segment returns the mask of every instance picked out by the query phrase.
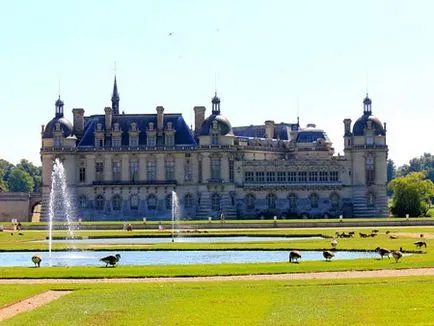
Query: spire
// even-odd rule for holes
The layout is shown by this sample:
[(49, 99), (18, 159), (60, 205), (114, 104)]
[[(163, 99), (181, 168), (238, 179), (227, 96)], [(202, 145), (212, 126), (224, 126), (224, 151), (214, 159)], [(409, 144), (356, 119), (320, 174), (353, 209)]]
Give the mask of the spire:
[(217, 95), (217, 92), (215, 92), (215, 96), (212, 99), (212, 114), (217, 115), (221, 114), (220, 113), (220, 99)]
[(117, 84), (116, 76), (115, 74), (114, 81), (113, 92), (111, 100), (112, 100), (112, 103), (113, 115), (119, 115), (119, 101), (120, 99), (118, 91)]
[(55, 116), (56, 118), (60, 118), (64, 116), (64, 108), (63, 110), (64, 102), (60, 99), (60, 95), (59, 94), (58, 98), (55, 103)]
[(370, 98), (368, 97), (368, 93), (366, 93), (366, 96), (364, 100), (363, 99), (364, 111), (364, 115), (372, 115), (372, 110), (371, 106), (372, 102)]

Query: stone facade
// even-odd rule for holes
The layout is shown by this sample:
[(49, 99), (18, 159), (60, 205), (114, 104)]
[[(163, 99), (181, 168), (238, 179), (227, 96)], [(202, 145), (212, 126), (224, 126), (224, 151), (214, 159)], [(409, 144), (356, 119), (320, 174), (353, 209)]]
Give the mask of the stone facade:
[(56, 100), (56, 115), (42, 130), (42, 143), (41, 154), (43, 169), (42, 191), (43, 203), (42, 218), (47, 218), (53, 159), (60, 158), (67, 173), (67, 181), (76, 207), (77, 217), (87, 220), (143, 219), (169, 219), (171, 215), (171, 197), (174, 190), (179, 200), (180, 214), (185, 219), (204, 219), (224, 213), (226, 218), (316, 217), (333, 216), (375, 217), (388, 216), (386, 189), (386, 165), (388, 148), (386, 142), (386, 126), (372, 115), (371, 100), (366, 96), (362, 116), (351, 127), (351, 119), (344, 119), (344, 155), (334, 155), (332, 144), (324, 131), (311, 124), (304, 128), (298, 123), (275, 123), (270, 119), (260, 126), (232, 127), (228, 119), (221, 114), (220, 101), (216, 94), (212, 100), (212, 114), (206, 118), (204, 106), (194, 107), (195, 118), (194, 131), (188, 127), (181, 114), (166, 113), (164, 107), (158, 106), (155, 114), (119, 114), (119, 97), (115, 83), (111, 107), (104, 108), (104, 114), (85, 116), (83, 109), (73, 109), (73, 124), (64, 117), (62, 100)]

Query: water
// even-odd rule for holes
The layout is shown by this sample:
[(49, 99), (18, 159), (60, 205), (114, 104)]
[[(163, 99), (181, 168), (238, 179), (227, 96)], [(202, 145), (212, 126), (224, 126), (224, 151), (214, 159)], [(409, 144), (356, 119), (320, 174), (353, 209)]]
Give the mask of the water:
[(49, 235), (48, 246), (49, 258), (52, 258), (52, 236), (53, 222), (54, 220), (61, 221), (66, 221), (68, 228), (68, 237), (74, 240), (73, 213), (73, 208), (70, 195), (67, 187), (65, 170), (63, 164), (58, 157), (54, 162), (51, 177), (51, 185), (49, 207)]
[[(238, 242), (261, 242), (284, 241), (313, 240), (324, 239), (321, 237), (270, 237), (248, 236), (226, 236), (224, 237), (181, 237), (174, 239), (176, 243), (201, 243)], [(155, 243), (168, 243), (173, 241), (173, 238), (165, 237), (137, 237), (123, 238), (117, 237), (119, 238), (102, 238), (82, 239), (66, 240), (68, 239), (56, 240), (52, 240), (53, 243), (61, 243), (65, 244), (69, 243), (74, 244), (140, 244), (144, 243), (148, 244)], [(38, 241), (37, 242), (43, 242), (47, 240)]]
[[(172, 265), (207, 264), (236, 263), (281, 262), (288, 262), (288, 251), (262, 251), (236, 250), (214, 251), (196, 250), (194, 251), (126, 251), (100, 252), (94, 251), (72, 252), (65, 251), (61, 252), (52, 252), (52, 256), (51, 260), (53, 266), (104, 266), (106, 265), (98, 260), (105, 256), (113, 254), (120, 254), (121, 258), (119, 264), (124, 266), (135, 265)], [(49, 252), (2, 252), (0, 255), (0, 267), (28, 266), (33, 266), (31, 259), (33, 254), (39, 255), (42, 259), (41, 267), (48, 266), (47, 258)], [(333, 260), (357, 259), (361, 258), (368, 259), (378, 259), (379, 255), (374, 252), (364, 252), (336, 251)], [(300, 262), (307, 261), (323, 260), (322, 251), (300, 251), (302, 257)]]

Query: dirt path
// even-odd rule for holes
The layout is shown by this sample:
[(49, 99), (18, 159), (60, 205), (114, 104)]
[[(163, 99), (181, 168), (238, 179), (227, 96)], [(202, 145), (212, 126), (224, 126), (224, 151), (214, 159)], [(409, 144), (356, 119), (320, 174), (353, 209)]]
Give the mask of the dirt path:
[(52, 291), (50, 290), (29, 298), (10, 305), (0, 309), (0, 321), (3, 321), (21, 313), (30, 311), (70, 293), (72, 291)]
[(270, 274), (256, 275), (220, 276), (198, 277), (169, 277), (129, 278), (109, 278), (87, 279), (0, 279), (0, 284), (69, 284), (102, 283), (144, 283), (167, 282), (211, 282), (215, 281), (270, 280), (303, 280), (326, 279), (366, 278), (390, 277), (409, 276), (434, 276), (434, 268), (421, 268), (417, 269), (396, 269), (386, 270), (364, 271), (321, 272), (303, 273)]

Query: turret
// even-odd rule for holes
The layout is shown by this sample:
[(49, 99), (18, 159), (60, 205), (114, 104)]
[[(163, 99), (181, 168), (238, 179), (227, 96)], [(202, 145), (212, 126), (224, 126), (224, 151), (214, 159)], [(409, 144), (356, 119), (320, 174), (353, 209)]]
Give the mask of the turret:
[(116, 76), (115, 75), (114, 82), (112, 98), (112, 104), (113, 114), (115, 115), (119, 115), (119, 103), (120, 99), (118, 91), (117, 84)]

